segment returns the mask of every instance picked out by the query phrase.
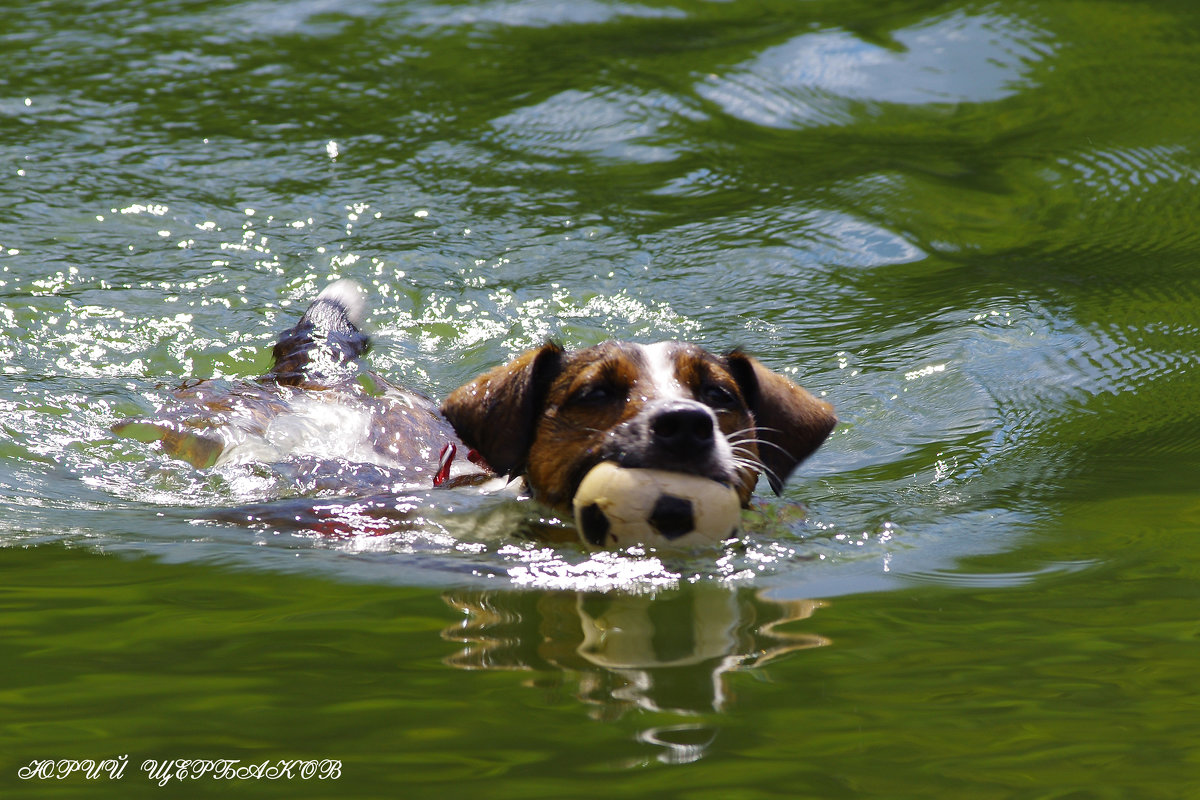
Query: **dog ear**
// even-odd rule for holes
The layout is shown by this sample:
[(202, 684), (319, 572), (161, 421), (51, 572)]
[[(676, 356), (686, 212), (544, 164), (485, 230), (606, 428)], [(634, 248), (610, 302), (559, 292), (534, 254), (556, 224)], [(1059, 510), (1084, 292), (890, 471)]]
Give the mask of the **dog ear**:
[(831, 405), (815, 397), (786, 378), (769, 370), (753, 358), (739, 351), (733, 351), (725, 358), (728, 368), (738, 384), (755, 420), (759, 455), (772, 489), (779, 495), (785, 481), (795, 468), (824, 442), (838, 422)]
[(524, 471), (548, 385), (561, 369), (563, 349), (555, 343), (548, 343), (541, 348), (527, 352), (510, 363), (493, 369), (454, 391), (443, 404), (441, 409), (464, 443), (478, 452), (494, 472), (514, 478)]

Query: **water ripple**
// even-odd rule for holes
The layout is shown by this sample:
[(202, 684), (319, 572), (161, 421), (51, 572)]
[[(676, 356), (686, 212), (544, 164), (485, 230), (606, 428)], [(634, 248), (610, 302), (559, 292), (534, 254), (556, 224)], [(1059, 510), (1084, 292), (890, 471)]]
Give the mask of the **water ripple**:
[(1029, 68), (1052, 53), (1047, 34), (1010, 16), (956, 12), (893, 33), (891, 47), (865, 41), (846, 31), (835, 30), (804, 34), (760, 53), (756, 58), (723, 74), (711, 74), (696, 86), (697, 93), (733, 116), (755, 124), (778, 128), (797, 128), (847, 124), (859, 118), (861, 103), (916, 105), (991, 102), (1011, 96), (1029, 84)]
[(671, 160), (677, 156), (674, 148), (654, 142), (666, 138), (657, 135), (678, 116), (696, 116), (681, 101), (667, 94), (635, 94), (622, 90), (586, 92), (572, 88), (535, 105), (521, 108), (491, 122), (501, 141), (513, 150), (543, 157), (557, 157), (578, 153), (622, 161), (646, 163)]
[(467, 26), (494, 25), (537, 28), (561, 25), (603, 24), (623, 17), (642, 18), (682, 18), (685, 12), (671, 8), (660, 8), (632, 3), (599, 2), (599, 0), (573, 0), (570, 4), (551, 0), (492, 0), (487, 2), (458, 5), (422, 5), (414, 7), (410, 12), (409, 24), (433, 26), (439, 28), (455, 28)]
[[(1200, 171), (1191, 148), (1172, 144), (1086, 150), (1056, 160), (1062, 176), (1055, 187), (1079, 195), (1082, 214), (1087, 223), (1086, 246), (1100, 250), (1136, 248), (1146, 250), (1192, 248), (1200, 239), (1200, 230), (1195, 223), (1197, 211), (1196, 190), (1200, 185)], [(1064, 245), (1074, 244), (1074, 240), (1066, 239)]]

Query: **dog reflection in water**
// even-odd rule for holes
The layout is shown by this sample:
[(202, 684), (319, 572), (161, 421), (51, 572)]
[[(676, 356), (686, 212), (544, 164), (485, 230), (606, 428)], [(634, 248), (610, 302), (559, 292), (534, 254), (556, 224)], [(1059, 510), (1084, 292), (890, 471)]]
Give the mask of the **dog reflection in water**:
[(577, 675), (579, 699), (590, 706), (595, 719), (612, 720), (633, 709), (683, 716), (681, 724), (642, 730), (639, 739), (663, 747), (659, 760), (680, 763), (701, 759), (720, 726), (711, 725), (712, 712), (723, 712), (731, 705), (727, 676), (731, 672), (756, 668), (787, 653), (826, 645), (828, 640), (814, 634), (781, 630), (780, 625), (808, 619), (821, 604), (814, 601), (772, 601), (749, 589), (731, 589), (709, 582), (699, 582), (682, 589), (654, 594), (552, 592), (543, 594), (516, 592), (462, 591), (446, 594), (446, 602), (464, 615), (462, 623), (443, 630), (443, 637), (463, 645), (446, 663), (462, 669), (516, 670)]

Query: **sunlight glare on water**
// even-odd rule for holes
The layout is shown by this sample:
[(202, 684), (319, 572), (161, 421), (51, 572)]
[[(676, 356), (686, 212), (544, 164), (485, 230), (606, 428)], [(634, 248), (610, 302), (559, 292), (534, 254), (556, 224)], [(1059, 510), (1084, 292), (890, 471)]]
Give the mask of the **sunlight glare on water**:
[[(0, 718), (10, 764), (130, 752), (130, 758), (345, 758), (340, 784), (242, 785), (265, 796), (661, 797), (665, 780), (680, 797), (1197, 797), (1194, 702), (1200, 399), (1200, 192), (1200, 9), (1194, 2), (716, 2), (333, 0), (111, 3), (8, 3), (0, 109), (0, 557), (0, 636), (7, 646)], [(261, 391), (276, 338), (331, 281), (348, 278), (367, 288), (372, 346), (355, 386), (377, 398), (391, 381), (435, 399), (548, 339), (579, 348), (608, 339), (687, 339), (721, 354), (738, 347), (835, 406), (840, 425), (776, 497), (762, 481), (739, 540), (705, 551), (588, 551), (565, 521), (507, 489), (434, 488), (420, 466), (437, 467), (440, 442), (402, 466), (344, 436), (366, 419), (315, 402), (221, 460), (197, 442), (211, 417), (183, 415), (176, 390), (202, 380), (210, 398)], [(141, 797), (140, 783), (24, 782), (11, 792), (4, 766), (0, 795)], [(191, 462), (170, 457), (156, 442), (166, 420), (193, 446)], [(162, 791), (209, 796), (210, 784), (177, 782)]]

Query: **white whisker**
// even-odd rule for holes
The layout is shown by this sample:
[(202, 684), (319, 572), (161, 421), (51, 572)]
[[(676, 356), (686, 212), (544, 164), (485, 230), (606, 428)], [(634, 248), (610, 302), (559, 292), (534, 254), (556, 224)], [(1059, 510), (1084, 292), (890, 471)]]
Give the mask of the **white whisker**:
[(753, 438), (751, 439), (740, 439), (736, 444), (740, 445), (747, 443), (753, 443), (760, 446), (765, 445), (773, 448), (781, 453), (791, 457), (792, 455), (786, 448), (774, 442), (760, 438)]

